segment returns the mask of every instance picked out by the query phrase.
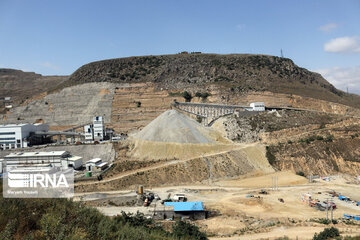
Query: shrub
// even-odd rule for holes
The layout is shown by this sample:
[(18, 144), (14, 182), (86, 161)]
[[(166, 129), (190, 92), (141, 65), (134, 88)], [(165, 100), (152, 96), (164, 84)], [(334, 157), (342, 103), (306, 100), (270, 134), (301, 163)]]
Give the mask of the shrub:
[(266, 150), (266, 156), (268, 160), (271, 165), (274, 165), (276, 161), (276, 157), (275, 156), (271, 151), (269, 147), (267, 147)]
[(195, 95), (195, 97), (201, 97), (202, 94), (200, 92), (196, 92)]
[(330, 228), (326, 228), (321, 232), (318, 234), (315, 233), (313, 240), (325, 240), (334, 238), (340, 236), (339, 231), (337, 228), (332, 227)]
[(305, 176), (304, 172), (300, 171), (296, 172), (296, 174), (300, 176)]
[(211, 96), (211, 94), (207, 92), (203, 93), (201, 93), (201, 97), (204, 101), (207, 97)]
[(203, 240), (207, 240), (208, 239), (205, 233), (201, 232), (198, 227), (189, 223), (182, 221), (177, 221), (173, 226), (173, 232), (174, 236), (180, 239), (183, 238), (190, 237), (189, 239)]
[(141, 107), (141, 102), (139, 101), (137, 101), (135, 102), (137, 107)]
[(334, 138), (334, 136), (332, 135), (327, 136), (324, 140), (324, 141), (328, 143), (329, 142), (333, 142)]
[(188, 91), (184, 91), (182, 94), (182, 96), (185, 100), (187, 102), (191, 102), (192, 97), (193, 98), (191, 94), (192, 93), (186, 92)]
[(324, 138), (321, 136), (316, 136), (316, 140), (322, 141)]

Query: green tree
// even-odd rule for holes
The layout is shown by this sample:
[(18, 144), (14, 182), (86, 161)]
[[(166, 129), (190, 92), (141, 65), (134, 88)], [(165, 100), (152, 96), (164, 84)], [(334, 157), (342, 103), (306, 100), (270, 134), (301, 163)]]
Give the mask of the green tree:
[(190, 93), (186, 91), (185, 90), (182, 94), (182, 95), (186, 102), (191, 102), (192, 97), (193, 98), (191, 94), (192, 93)]
[(189, 223), (182, 221), (177, 221), (173, 226), (173, 233), (177, 238), (184, 239), (191, 239), (202, 240), (206, 240), (208, 239), (205, 233), (201, 232), (198, 227)]
[(315, 233), (313, 240), (323, 240), (332, 239), (336, 237), (340, 236), (339, 230), (336, 228), (332, 227), (330, 228), (326, 228), (321, 232), (318, 234)]

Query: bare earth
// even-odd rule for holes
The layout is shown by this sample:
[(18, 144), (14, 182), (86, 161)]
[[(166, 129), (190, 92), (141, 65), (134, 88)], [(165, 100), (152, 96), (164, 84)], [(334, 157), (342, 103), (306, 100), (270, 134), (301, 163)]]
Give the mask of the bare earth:
[[(336, 203), (337, 208), (334, 212), (334, 219), (340, 219), (345, 214), (360, 214), (360, 208), (351, 203), (347, 203), (331, 197), (327, 192), (333, 190), (354, 199), (360, 200), (359, 186), (354, 184), (347, 184), (347, 179), (342, 176), (335, 176), (333, 180), (329, 182), (319, 180), (314, 183), (308, 183), (307, 179), (296, 175), (290, 172), (277, 172), (268, 174), (254, 173), (250, 176), (245, 176), (239, 179), (231, 179), (205, 183), (201, 185), (165, 187), (146, 189), (158, 194), (163, 200), (170, 193), (185, 193), (190, 201), (203, 201), (207, 210), (219, 213), (214, 216), (210, 216), (208, 219), (194, 222), (203, 230), (207, 232), (211, 239), (274, 239), (285, 236), (295, 239), (312, 239), (314, 234), (329, 226), (310, 221), (311, 218), (326, 218), (326, 211), (320, 211), (310, 207), (301, 200), (301, 194), (310, 193), (314, 199), (324, 200), (330, 199)], [(113, 216), (121, 213), (121, 211), (134, 212), (139, 211), (150, 215), (155, 203), (149, 207), (135, 206), (129, 207), (101, 206), (97, 208), (106, 215)], [(340, 222), (336, 226), (341, 232), (343, 236), (360, 234), (360, 225), (347, 225)], [(278, 176), (279, 187), (278, 191), (270, 189), (273, 176)], [(120, 191), (106, 192), (110, 194), (128, 194), (128, 191)], [(265, 189), (270, 193), (266, 195), (257, 194), (261, 189)], [(84, 196), (91, 193), (77, 193), (77, 197)], [(284, 199), (284, 203), (280, 203), (279, 198)], [(247, 197), (248, 193), (256, 197)]]

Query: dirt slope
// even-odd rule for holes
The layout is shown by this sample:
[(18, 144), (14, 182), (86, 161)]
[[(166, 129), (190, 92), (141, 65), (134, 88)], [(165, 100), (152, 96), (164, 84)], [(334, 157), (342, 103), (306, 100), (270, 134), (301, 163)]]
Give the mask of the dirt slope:
[(211, 154), (198, 158), (179, 160), (173, 160), (165, 163), (159, 164), (153, 166), (122, 173), (117, 176), (112, 175), (110, 179), (105, 178), (102, 182), (84, 183), (80, 183), (75, 186), (76, 192), (85, 191), (95, 191), (131, 189), (137, 185), (141, 184), (147, 187), (151, 187), (165, 185), (182, 185), (188, 183), (193, 183), (208, 180), (215, 180), (247, 174), (255, 171), (269, 173), (274, 171), (268, 162), (265, 156), (265, 146), (257, 144), (250, 145), (239, 145), (231, 151), (227, 151), (223, 153)]

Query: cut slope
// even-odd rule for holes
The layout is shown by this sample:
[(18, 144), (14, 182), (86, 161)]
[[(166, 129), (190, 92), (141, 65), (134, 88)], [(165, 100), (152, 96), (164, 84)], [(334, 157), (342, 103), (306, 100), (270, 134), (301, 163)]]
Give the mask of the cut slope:
[(216, 135), (213, 130), (207, 129), (194, 120), (186, 116), (175, 110), (168, 110), (160, 115), (139, 132), (133, 136), (133, 138), (142, 140), (158, 142), (175, 143), (181, 143), (204, 144), (215, 143), (214, 135)]
[(345, 104), (354, 107), (360, 107), (359, 101), (360, 97), (352, 94), (348, 94), (337, 89), (322, 77), (320, 74), (312, 72), (298, 66), (290, 59), (264, 55), (238, 54), (225, 55), (211, 54), (178, 54), (174, 55), (147, 56), (112, 59), (95, 62), (84, 65), (77, 70), (70, 76), (69, 80), (63, 83), (61, 87), (70, 86), (88, 82), (97, 82), (101, 81), (106, 82), (121, 83), (150, 82), (157, 83), (160, 88), (167, 89), (190, 90), (196, 88), (204, 90), (213, 84), (224, 87), (224, 91), (231, 91), (231, 93), (241, 93), (253, 90), (258, 91), (269, 91), (277, 93), (283, 93), (292, 94)]

